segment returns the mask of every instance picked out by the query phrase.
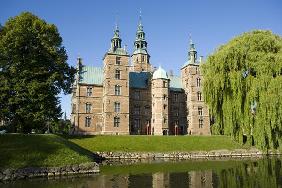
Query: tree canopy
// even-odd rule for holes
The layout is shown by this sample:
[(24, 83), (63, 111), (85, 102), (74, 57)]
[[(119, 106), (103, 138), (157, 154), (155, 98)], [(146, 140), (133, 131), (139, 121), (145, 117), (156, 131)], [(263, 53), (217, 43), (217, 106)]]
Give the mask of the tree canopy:
[(33, 128), (39, 128), (43, 126), (48, 122), (58, 119), (61, 115), (61, 109), (58, 95), (62, 90), (65, 94), (71, 92), (70, 87), (74, 79), (75, 69), (67, 64), (67, 56), (65, 48), (62, 45), (62, 40), (56, 26), (48, 23), (36, 16), (28, 12), (24, 12), (18, 16), (9, 19), (3, 26), (0, 31), (0, 119), (3, 119), (18, 131), (24, 132), (28, 132)]
[(220, 47), (211, 55), (207, 58), (207, 62), (201, 66), (204, 78), (204, 83), (203, 87), (205, 99), (210, 109), (210, 112), (215, 121), (212, 127), (213, 134), (219, 134), (230, 135), (237, 141), (242, 143), (246, 139), (251, 144), (253, 144), (262, 149), (278, 148), (282, 146), (282, 141), (281, 137), (282, 133), (282, 38), (274, 34), (270, 31), (264, 31), (258, 30), (242, 34), (226, 44)]

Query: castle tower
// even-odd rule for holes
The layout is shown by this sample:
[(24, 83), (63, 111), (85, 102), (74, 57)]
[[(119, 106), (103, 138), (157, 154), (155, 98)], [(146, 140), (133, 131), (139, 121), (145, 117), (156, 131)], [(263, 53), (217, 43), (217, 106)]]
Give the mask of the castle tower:
[(186, 133), (194, 135), (210, 135), (210, 125), (209, 112), (207, 107), (205, 103), (204, 104), (204, 99), (202, 91), (202, 82), (203, 78), (199, 67), (200, 63), (197, 59), (197, 52), (194, 44), (190, 38), (190, 45), (189, 43), (190, 48), (188, 54), (188, 61), (184, 65), (181, 70), (181, 74), (182, 84), (186, 94), (187, 98), (187, 125), (188, 129)]
[(152, 82), (152, 130), (152, 134), (157, 135), (168, 135), (169, 133), (168, 118), (168, 105), (169, 85), (169, 81), (168, 76), (165, 70), (160, 67), (153, 73)]
[(147, 43), (145, 39), (145, 32), (143, 31), (143, 27), (141, 19), (141, 14), (139, 18), (139, 23), (137, 28), (136, 37), (134, 44), (134, 51), (132, 57), (133, 67), (133, 71), (136, 72), (143, 72), (141, 71), (150, 72), (151, 70), (151, 65), (149, 61), (150, 57), (150, 56), (147, 51)]
[(125, 49), (121, 47), (121, 39), (119, 35), (119, 29), (116, 25), (113, 38), (111, 40), (111, 47), (105, 55), (103, 60), (104, 62), (104, 67), (103, 72), (104, 76), (103, 85), (103, 105), (102, 109), (103, 119), (103, 123), (102, 134), (129, 134), (129, 82), (129, 64), (129, 56)]

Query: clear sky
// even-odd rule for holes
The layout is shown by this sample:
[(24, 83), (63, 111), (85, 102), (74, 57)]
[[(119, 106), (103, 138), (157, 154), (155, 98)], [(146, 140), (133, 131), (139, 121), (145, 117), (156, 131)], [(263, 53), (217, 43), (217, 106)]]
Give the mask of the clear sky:
[[(210, 54), (219, 46), (227, 42), (232, 38), (244, 32), (256, 29), (268, 29), (282, 36), (282, 0), (168, 0), (141, 0), (137, 1), (131, 0), (75, 0), (7, 0), (0, 0), (0, 22), (3, 26), (8, 18), (19, 14), (24, 11), (29, 11), (48, 22), (56, 25), (63, 39), (63, 44), (66, 48), (68, 55), (68, 63), (74, 66), (78, 55), (82, 56), (84, 65), (98, 66), (102, 66), (102, 60), (103, 56), (110, 46), (110, 40), (113, 35), (113, 31), (116, 20), (118, 20), (122, 41), (122, 45), (127, 45), (128, 52), (132, 53), (139, 15), (139, 10), (142, 9), (142, 21), (148, 44), (148, 51), (151, 56), (151, 63), (156, 66), (160, 65), (168, 71), (173, 70), (174, 74), (180, 74), (180, 68), (187, 59), (187, 54), (189, 38), (189, 34), (191, 34), (199, 54), (205, 57)], [(61, 97), (63, 111), (66, 111), (69, 117), (70, 112), (70, 96), (62, 96)]]

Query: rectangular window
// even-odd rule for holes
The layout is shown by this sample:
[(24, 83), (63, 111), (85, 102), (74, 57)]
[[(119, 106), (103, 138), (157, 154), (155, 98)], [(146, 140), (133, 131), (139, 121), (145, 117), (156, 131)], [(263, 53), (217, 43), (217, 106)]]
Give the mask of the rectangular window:
[(175, 116), (177, 116), (178, 118), (179, 114), (179, 110), (177, 108), (175, 111)]
[(198, 115), (201, 116), (203, 115), (203, 108), (202, 107), (198, 107)]
[(134, 94), (134, 99), (135, 99), (139, 100), (140, 98), (140, 91), (135, 91)]
[(199, 128), (203, 128), (203, 119), (199, 119)]
[(163, 81), (163, 87), (165, 88), (167, 84), (166, 85), (166, 81)]
[(201, 101), (202, 100), (202, 96), (201, 92), (197, 92), (198, 101)]
[(197, 87), (200, 87), (201, 83), (201, 79), (199, 78), (197, 78)]
[(116, 57), (116, 65), (120, 65), (121, 63), (121, 57)]
[(141, 61), (144, 62), (144, 55), (141, 56)]
[(141, 119), (134, 119), (134, 126), (135, 130), (139, 130), (141, 126), (139, 125), (141, 125), (140, 120)]
[(174, 101), (177, 102), (178, 100), (178, 94), (176, 92), (174, 95)]
[(140, 106), (135, 106), (134, 109), (134, 114), (139, 115), (141, 110), (139, 109), (141, 109)]
[(91, 103), (86, 103), (85, 109), (86, 113), (90, 113), (91, 111)]
[(92, 96), (92, 87), (87, 87), (87, 96)]
[(115, 85), (115, 95), (121, 95), (121, 86), (117, 85)]
[(115, 72), (115, 79), (120, 79), (120, 70), (116, 69)]
[(120, 103), (119, 102), (115, 102), (114, 104), (114, 108), (115, 112), (120, 112)]
[(91, 125), (91, 117), (85, 117), (85, 127), (90, 127)]
[(164, 93), (163, 98), (163, 100), (166, 100), (166, 95)]
[(120, 123), (120, 117), (114, 117), (114, 127), (119, 127)]

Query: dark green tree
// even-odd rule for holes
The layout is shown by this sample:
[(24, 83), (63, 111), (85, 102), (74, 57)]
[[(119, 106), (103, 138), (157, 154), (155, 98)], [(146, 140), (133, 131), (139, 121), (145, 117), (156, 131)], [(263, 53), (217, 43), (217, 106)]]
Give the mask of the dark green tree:
[(67, 56), (65, 48), (62, 45), (62, 39), (55, 25), (47, 23), (38, 17), (28, 12), (24, 12), (18, 16), (9, 19), (5, 24), (0, 31), (0, 119), (4, 119), (6, 123), (16, 131), (21, 132), (30, 132), (31, 129), (43, 129), (47, 122), (57, 120), (61, 115), (61, 109), (58, 95), (62, 90), (65, 94), (70, 93), (71, 84), (74, 79), (75, 69), (67, 64)]
[(230, 135), (237, 141), (243, 143), (243, 138), (247, 138), (247, 143), (252, 143), (262, 149), (276, 148), (282, 145), (282, 46), (282, 38), (274, 34), (270, 31), (263, 31), (262, 30), (245, 33), (233, 39), (229, 42), (218, 49), (213, 54), (208, 57), (206, 64), (202, 65), (204, 80), (204, 91), (205, 99), (210, 109), (211, 114), (215, 119), (215, 124), (211, 126), (213, 134), (219, 134)]

